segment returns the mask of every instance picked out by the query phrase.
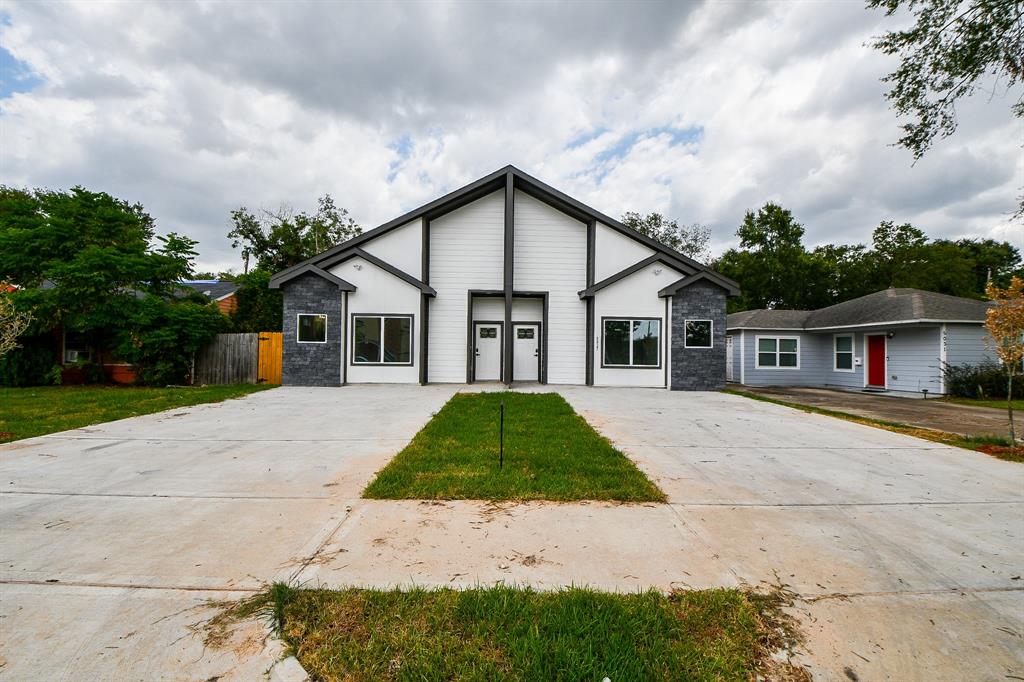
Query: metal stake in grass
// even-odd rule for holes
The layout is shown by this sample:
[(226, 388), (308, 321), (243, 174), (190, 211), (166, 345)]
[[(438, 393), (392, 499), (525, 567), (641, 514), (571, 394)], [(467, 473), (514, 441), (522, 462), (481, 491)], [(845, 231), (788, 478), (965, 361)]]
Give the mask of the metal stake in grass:
[(500, 401), (499, 435), (499, 469), (503, 469), (503, 454), (504, 424), (504, 402)]

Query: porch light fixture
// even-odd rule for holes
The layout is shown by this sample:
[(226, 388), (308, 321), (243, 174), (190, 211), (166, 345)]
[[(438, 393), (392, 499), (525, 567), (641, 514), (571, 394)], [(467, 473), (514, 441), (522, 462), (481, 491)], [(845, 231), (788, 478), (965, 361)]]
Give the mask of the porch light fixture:
[(894, 338), (895, 334), (891, 331), (886, 334), (886, 337), (890, 339)]

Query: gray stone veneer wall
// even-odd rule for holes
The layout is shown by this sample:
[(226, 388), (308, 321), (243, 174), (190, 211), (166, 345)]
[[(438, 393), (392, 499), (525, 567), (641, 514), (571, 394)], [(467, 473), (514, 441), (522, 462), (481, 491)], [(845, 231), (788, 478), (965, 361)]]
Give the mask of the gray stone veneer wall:
[[(724, 388), (726, 376), (726, 353), (725, 342), (726, 320), (726, 290), (707, 281), (699, 281), (679, 291), (672, 299), (671, 390), (718, 390)], [(709, 319), (713, 321), (713, 344), (711, 348), (685, 348), (685, 319)]]
[[(309, 273), (282, 285), (283, 299), (283, 356), (282, 381), (284, 385), (323, 386), (337, 386), (341, 384), (342, 322), (342, 293), (336, 285), (313, 274)], [(298, 313), (327, 314), (327, 343), (297, 343), (297, 317)]]

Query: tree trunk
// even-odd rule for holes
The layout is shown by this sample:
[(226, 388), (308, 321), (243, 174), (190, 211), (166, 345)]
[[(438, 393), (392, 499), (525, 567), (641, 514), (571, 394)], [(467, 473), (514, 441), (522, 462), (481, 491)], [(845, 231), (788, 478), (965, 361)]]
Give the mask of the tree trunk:
[(1016, 444), (1015, 431), (1013, 417), (1013, 374), (1011, 371), (1008, 375), (1008, 410), (1009, 426), (1010, 446), (1015, 448)]

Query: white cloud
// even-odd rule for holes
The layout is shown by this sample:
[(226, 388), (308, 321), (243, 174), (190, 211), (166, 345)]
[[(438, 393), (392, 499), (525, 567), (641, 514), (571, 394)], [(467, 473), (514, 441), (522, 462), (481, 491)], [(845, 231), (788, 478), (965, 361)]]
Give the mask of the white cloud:
[(993, 236), (1023, 246), (1021, 227), (1007, 222), (1024, 179), (1021, 124), (1009, 115), (1010, 98), (976, 98), (961, 107), (961, 129), (912, 167), (909, 152), (889, 146), (900, 133), (879, 80), (894, 64), (864, 44), (892, 21), (855, 3), (718, 4), (651, 3), (487, 4), (53, 4), (11, 4), (0, 44), (43, 80), (35, 89), (0, 99), (0, 182), (57, 188), (79, 184), (145, 204), (162, 231), (179, 231), (200, 239), (203, 267), (239, 267), (225, 236), (229, 211), (240, 205), (312, 209), (316, 196), (328, 191), (368, 228), (510, 162), (614, 216), (628, 210), (659, 210), (682, 221), (711, 224), (717, 250), (728, 246), (745, 210), (775, 199), (793, 210), (813, 243), (863, 241), (883, 218), (912, 222), (933, 236)]

